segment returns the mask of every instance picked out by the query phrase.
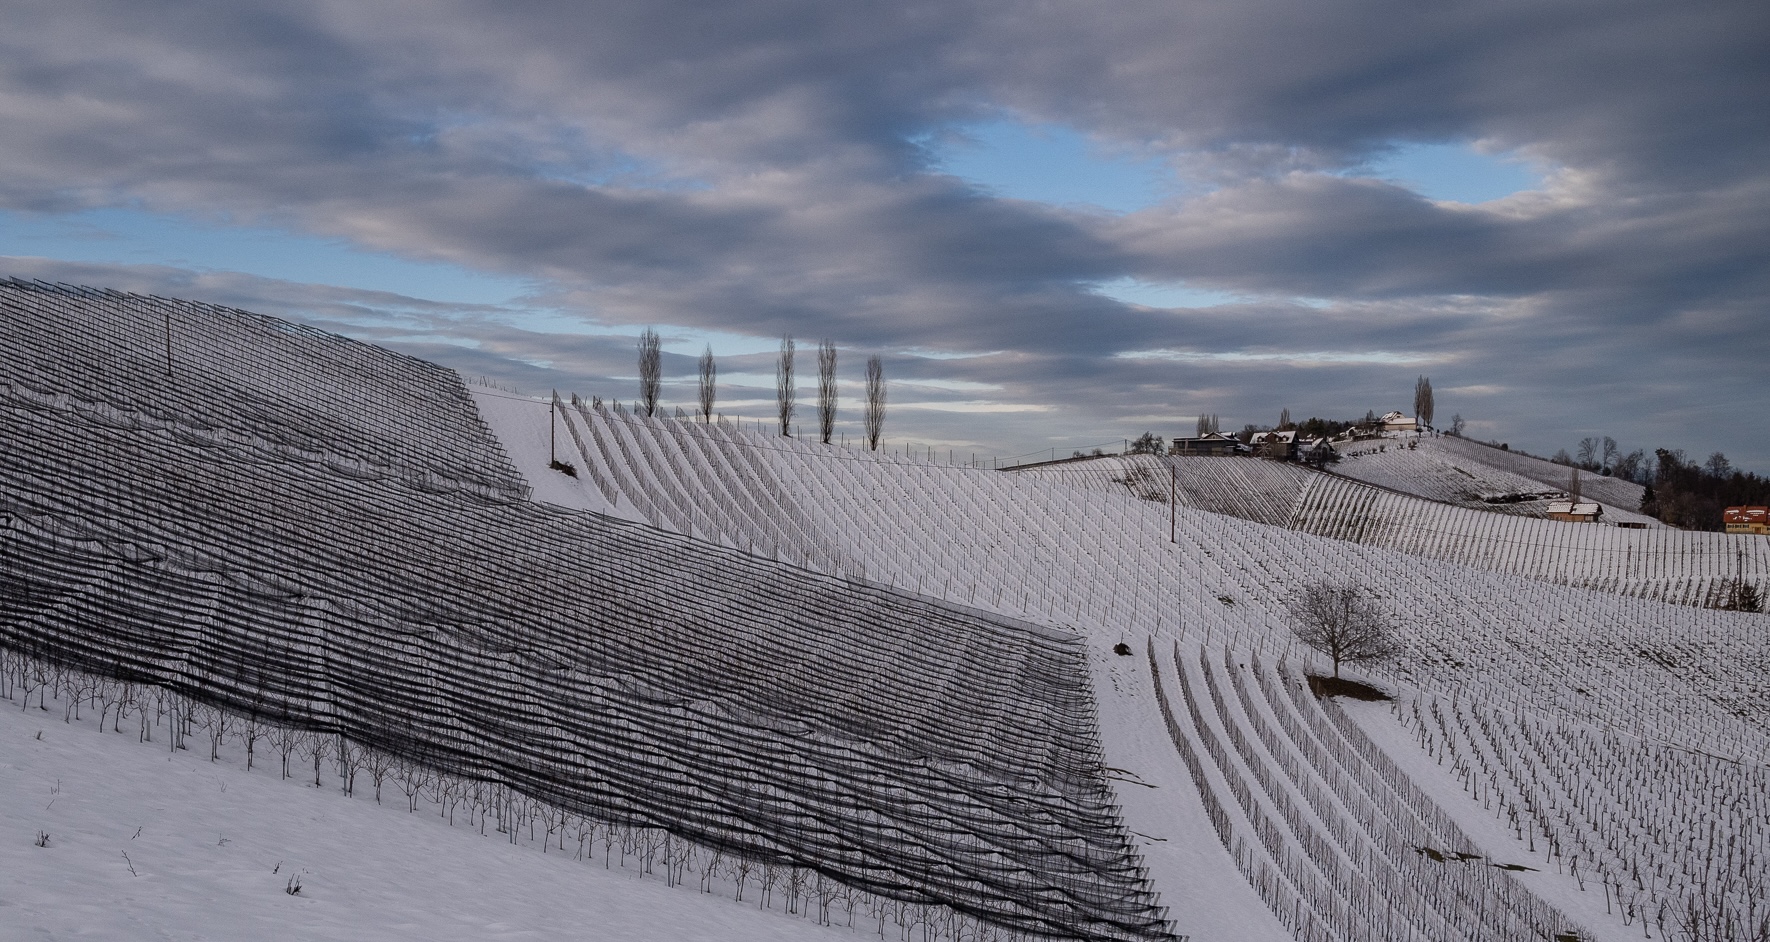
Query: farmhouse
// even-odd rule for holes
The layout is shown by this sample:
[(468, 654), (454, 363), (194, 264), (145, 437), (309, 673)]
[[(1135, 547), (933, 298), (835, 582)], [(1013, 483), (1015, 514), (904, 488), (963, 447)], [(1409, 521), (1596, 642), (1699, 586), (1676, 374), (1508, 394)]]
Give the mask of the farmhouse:
[(1726, 532), (1731, 533), (1770, 535), (1770, 507), (1762, 506), (1737, 506), (1726, 508), (1722, 514)]
[(1255, 433), (1250, 442), (1256, 456), (1282, 460), (1289, 460), (1295, 457), (1297, 442), (1297, 432), (1292, 430)]
[(1587, 501), (1559, 500), (1548, 503), (1547, 514), (1548, 519), (1572, 522), (1597, 522), (1602, 513), (1602, 508), (1598, 503)]

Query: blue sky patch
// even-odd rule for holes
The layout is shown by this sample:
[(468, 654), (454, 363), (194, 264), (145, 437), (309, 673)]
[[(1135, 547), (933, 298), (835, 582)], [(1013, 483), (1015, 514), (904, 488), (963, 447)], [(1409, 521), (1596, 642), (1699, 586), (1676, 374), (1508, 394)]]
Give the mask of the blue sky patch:
[(1375, 177), (1406, 187), (1430, 199), (1474, 204), (1494, 200), (1539, 187), (1543, 178), (1529, 162), (1516, 156), (1484, 154), (1468, 144), (1407, 144), (1371, 162), (1360, 175)]
[(938, 170), (970, 181), (1002, 197), (1062, 205), (1089, 205), (1115, 212), (1132, 212), (1162, 201), (1172, 190), (1171, 176), (1160, 160), (1109, 154), (1084, 135), (1068, 127), (1056, 125), (1032, 125), (1006, 120), (968, 126), (934, 142)]
[(413, 261), (386, 254), (358, 249), (343, 241), (262, 228), (202, 224), (173, 216), (132, 209), (100, 209), (63, 217), (0, 211), (0, 255), (33, 256), (101, 264), (163, 265), (202, 271), (232, 271), (299, 283), (319, 283), (365, 290), (391, 292), (415, 298), (473, 304), (502, 304), (528, 290), (522, 279), (484, 275), (453, 264)]

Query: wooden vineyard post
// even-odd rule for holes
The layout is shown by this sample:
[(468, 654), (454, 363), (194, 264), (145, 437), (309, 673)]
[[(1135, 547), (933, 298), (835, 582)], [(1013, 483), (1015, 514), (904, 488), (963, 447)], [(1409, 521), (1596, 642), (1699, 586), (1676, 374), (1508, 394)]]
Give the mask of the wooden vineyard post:
[(166, 372), (168, 376), (173, 376), (171, 325), (169, 308), (163, 308), (165, 331), (165, 346)]
[(549, 406), (549, 419), (550, 423), (549, 434), (549, 447), (550, 467), (557, 464), (555, 447), (556, 435), (556, 408), (558, 400), (556, 388), (554, 388)]

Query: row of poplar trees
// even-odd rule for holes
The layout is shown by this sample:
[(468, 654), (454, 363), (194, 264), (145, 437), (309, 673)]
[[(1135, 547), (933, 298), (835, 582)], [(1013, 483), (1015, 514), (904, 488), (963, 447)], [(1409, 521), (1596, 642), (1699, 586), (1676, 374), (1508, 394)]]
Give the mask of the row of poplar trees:
[[(821, 443), (831, 444), (837, 414), (838, 386), (836, 376), (838, 353), (834, 343), (826, 338), (818, 345), (818, 426)], [(638, 340), (638, 359), (640, 390), (639, 409), (648, 417), (656, 414), (660, 395), (662, 372), (660, 339), (654, 329), (647, 327)], [(868, 358), (865, 372), (864, 441), (869, 450), (878, 450), (881, 438), (886, 408), (886, 386), (881, 358), (875, 355)], [(793, 435), (797, 390), (795, 379), (795, 342), (790, 334), (782, 338), (776, 366), (776, 403), (780, 435)], [(699, 359), (698, 414), (703, 423), (712, 421), (717, 390), (717, 365), (710, 344)]]

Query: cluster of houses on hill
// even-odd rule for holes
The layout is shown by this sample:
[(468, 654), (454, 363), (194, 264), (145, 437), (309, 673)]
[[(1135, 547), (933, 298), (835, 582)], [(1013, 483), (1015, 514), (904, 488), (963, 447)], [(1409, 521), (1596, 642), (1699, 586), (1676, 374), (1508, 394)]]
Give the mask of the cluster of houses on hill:
[(1256, 431), (1243, 437), (1212, 431), (1189, 437), (1177, 437), (1172, 440), (1170, 454), (1209, 456), (1244, 455), (1319, 464), (1331, 459), (1334, 442), (1352, 441), (1377, 437), (1389, 432), (1419, 432), (1421, 427), (1415, 418), (1392, 410), (1373, 422), (1353, 426), (1337, 437), (1307, 436), (1294, 429)]

